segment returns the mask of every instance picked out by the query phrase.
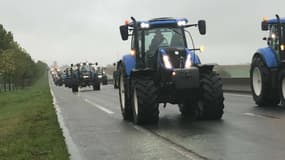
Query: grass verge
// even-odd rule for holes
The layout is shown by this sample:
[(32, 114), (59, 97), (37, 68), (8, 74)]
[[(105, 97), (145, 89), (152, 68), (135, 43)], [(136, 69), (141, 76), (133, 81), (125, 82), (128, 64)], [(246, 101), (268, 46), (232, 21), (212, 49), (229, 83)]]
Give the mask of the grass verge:
[(68, 160), (69, 157), (61, 130), (59, 126), (54, 108), (52, 102), (52, 98), (48, 83), (47, 73), (40, 80), (31, 87), (25, 89), (7, 93), (1, 93), (0, 96), (0, 159), (3, 160)]

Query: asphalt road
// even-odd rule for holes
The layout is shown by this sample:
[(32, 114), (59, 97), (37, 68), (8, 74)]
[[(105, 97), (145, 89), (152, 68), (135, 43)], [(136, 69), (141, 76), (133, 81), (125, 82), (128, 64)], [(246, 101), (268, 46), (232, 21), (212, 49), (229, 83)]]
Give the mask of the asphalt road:
[(94, 160), (179, 160), (185, 159), (246, 160), (285, 160), (285, 109), (278, 107), (256, 107), (250, 95), (245, 95), (225, 93), (225, 113), (221, 121), (197, 121), (189, 119), (184, 119), (181, 117), (177, 106), (168, 104), (166, 108), (160, 107), (160, 120), (158, 125), (146, 126), (142, 127), (122, 120), (119, 104), (118, 90), (113, 89), (113, 85), (102, 86), (101, 91), (94, 91), (90, 88), (82, 88), (78, 94), (73, 94), (70, 89), (50, 85), (56, 100), (56, 104), (62, 117), (65, 133), (73, 151), (73, 159)]

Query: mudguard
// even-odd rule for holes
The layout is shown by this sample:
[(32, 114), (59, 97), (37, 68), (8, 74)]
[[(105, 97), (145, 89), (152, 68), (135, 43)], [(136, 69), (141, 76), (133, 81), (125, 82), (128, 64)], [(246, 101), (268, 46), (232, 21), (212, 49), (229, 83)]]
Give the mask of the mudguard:
[(135, 67), (136, 64), (135, 57), (131, 55), (124, 55), (122, 60), (125, 68), (126, 75), (129, 76), (130, 76), (131, 72)]
[(201, 72), (210, 71), (212, 71), (214, 67), (214, 64), (198, 64), (197, 66)]
[(267, 48), (262, 48), (258, 49), (256, 53), (255, 53), (253, 57), (257, 56), (257, 55), (261, 56), (264, 61), (266, 64), (268, 68), (273, 68), (278, 67), (278, 61), (275, 53), (273, 49), (269, 47), (265, 47)]
[(197, 54), (196, 55), (194, 51), (190, 51), (189, 49), (185, 49), (187, 55), (190, 54), (191, 56), (191, 60), (192, 64), (197, 64), (195, 65), (201, 64), (200, 58), (199, 58)]

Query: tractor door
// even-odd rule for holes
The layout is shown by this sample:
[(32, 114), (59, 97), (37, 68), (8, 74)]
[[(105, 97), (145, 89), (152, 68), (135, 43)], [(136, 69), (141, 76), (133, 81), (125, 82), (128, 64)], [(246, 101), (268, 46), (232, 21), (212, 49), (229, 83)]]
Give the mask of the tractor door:
[(283, 23), (280, 28), (281, 29), (278, 29), (277, 24), (273, 24), (269, 26), (270, 29), (268, 41), (268, 45), (273, 49), (277, 56), (279, 61), (281, 62), (285, 62), (285, 52), (284, 48), (285, 40), (285, 35), (284, 30), (285, 32), (285, 27)]
[(277, 25), (275, 24), (269, 26), (270, 29), (268, 41), (268, 45), (273, 49), (276, 54), (279, 60), (279, 36), (278, 36), (279, 34), (277, 29)]
[(281, 31), (280, 36), (280, 43), (278, 47), (280, 52), (280, 62), (281, 62), (285, 63), (285, 24), (282, 24), (281, 26), (280, 33)]

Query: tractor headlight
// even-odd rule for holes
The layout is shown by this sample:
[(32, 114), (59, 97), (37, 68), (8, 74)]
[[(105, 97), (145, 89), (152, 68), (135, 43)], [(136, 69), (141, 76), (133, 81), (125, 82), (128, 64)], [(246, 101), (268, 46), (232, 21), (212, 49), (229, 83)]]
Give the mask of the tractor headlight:
[(83, 78), (89, 78), (89, 76), (85, 75), (84, 74)]
[(189, 69), (189, 67), (190, 69), (192, 64), (191, 59), (191, 54), (188, 54), (185, 62), (185, 68)]
[(284, 44), (281, 44), (280, 47), (281, 51), (284, 51), (285, 47)]
[(149, 28), (150, 27), (149, 23), (142, 22), (141, 25), (140, 23), (141, 28)]
[(181, 20), (177, 22), (177, 25), (180, 26), (185, 26), (186, 25), (186, 21), (185, 20)]
[(276, 39), (276, 35), (273, 33), (272, 32), (271, 37), (272, 39)]
[(102, 75), (98, 75), (98, 78), (102, 78)]
[(172, 67), (171, 63), (168, 56), (167, 55), (163, 55), (163, 60), (164, 64), (167, 69), (171, 69)]
[(134, 56), (136, 55), (136, 52), (133, 48), (130, 53), (133, 57)]

